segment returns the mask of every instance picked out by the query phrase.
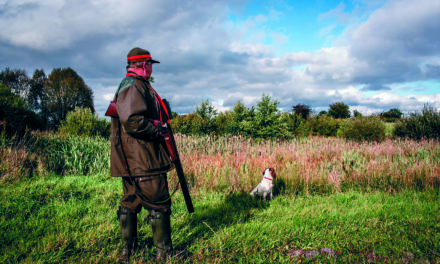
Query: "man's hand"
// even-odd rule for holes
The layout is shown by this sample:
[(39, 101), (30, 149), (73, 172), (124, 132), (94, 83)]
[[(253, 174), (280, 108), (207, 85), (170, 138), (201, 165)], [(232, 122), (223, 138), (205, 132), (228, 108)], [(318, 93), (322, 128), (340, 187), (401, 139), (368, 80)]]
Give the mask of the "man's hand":
[(162, 138), (163, 138), (164, 135), (169, 132), (169, 129), (165, 126), (164, 126), (158, 125), (160, 126), (156, 126), (155, 132), (155, 136), (154, 136), (156, 140), (158, 140)]

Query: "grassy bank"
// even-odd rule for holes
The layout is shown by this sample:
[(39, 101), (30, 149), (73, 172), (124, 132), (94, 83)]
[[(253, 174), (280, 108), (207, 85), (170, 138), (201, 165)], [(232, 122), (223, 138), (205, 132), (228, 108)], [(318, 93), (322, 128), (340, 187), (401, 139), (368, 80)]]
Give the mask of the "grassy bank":
[[(251, 200), (246, 193), (240, 192), (225, 193), (206, 190), (193, 192), (196, 213), (187, 215), (183, 199), (179, 192), (175, 195), (172, 216), (173, 238), (176, 254), (171, 262), (214, 263), (239, 263), (297, 262), (303, 260), (307, 262), (416, 262), (440, 262), (440, 195), (438, 189), (420, 192), (406, 191), (398, 193), (350, 191), (325, 195), (297, 195), (287, 192), (270, 202)], [(0, 232), (0, 263), (102, 263), (115, 262), (120, 251), (119, 225), (116, 219), (116, 212), (121, 194), (120, 181), (104, 175), (76, 176), (48, 176), (20, 180), (12, 185), (4, 183), (0, 185)], [(133, 263), (140, 263), (154, 259), (151, 230), (146, 221), (147, 213), (143, 210), (139, 217), (139, 236), (142, 249), (133, 259)]]

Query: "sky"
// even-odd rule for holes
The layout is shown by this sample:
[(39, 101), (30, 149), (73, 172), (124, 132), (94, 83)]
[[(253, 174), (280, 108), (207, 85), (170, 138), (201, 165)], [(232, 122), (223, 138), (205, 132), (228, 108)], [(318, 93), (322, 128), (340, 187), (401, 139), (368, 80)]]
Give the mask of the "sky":
[(342, 102), (366, 115), (375, 114), (395, 108), (407, 113), (421, 110), (426, 103), (440, 110), (440, 0), (312, 0), (308, 1), (288, 0), (248, 1), (195, 0), (189, 1), (165, 0), (0, 0), (0, 68), (25, 69), (30, 77), (36, 69), (44, 69), (47, 75), (55, 68), (72, 67), (94, 92), (94, 102), (97, 113), (102, 116), (118, 85), (125, 74), (126, 56), (131, 48), (140, 47), (150, 51), (153, 58), (162, 63), (153, 65), (154, 86), (162, 98), (169, 99), (173, 112), (190, 113), (204, 100), (208, 100), (220, 111), (231, 110), (239, 100), (249, 107), (257, 105), (264, 94), (279, 102), (280, 111), (290, 111), (295, 104), (308, 104), (316, 112), (328, 109), (331, 103)]

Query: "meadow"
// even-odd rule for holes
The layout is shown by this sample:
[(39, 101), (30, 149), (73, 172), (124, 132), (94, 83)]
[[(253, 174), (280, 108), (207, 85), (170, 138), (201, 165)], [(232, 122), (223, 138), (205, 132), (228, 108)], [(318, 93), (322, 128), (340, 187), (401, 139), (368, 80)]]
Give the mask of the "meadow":
[[(348, 263), (440, 263), (440, 142), (432, 140), (387, 139), (381, 143), (371, 142), (358, 143), (339, 138), (313, 136), (284, 141), (258, 141), (240, 137), (188, 136), (177, 134), (176, 139), (194, 203), (196, 212), (190, 215), (186, 211), (185, 204), (179, 190), (173, 197), (172, 232), (175, 254), (168, 262), (175, 263)], [(39, 134), (13, 144), (2, 141), (0, 170), (1, 176), (0, 193), (3, 198), (0, 202), (0, 263), (116, 263), (120, 251), (120, 235), (116, 212), (122, 192), (120, 180), (109, 177), (109, 143), (107, 139)], [(267, 167), (274, 167), (277, 173), (274, 201), (265, 201), (250, 198), (248, 192), (261, 181), (261, 172)], [(139, 236), (142, 249), (132, 259), (131, 263), (143, 263), (154, 259), (151, 229), (146, 221), (147, 213), (143, 210), (139, 218)], [(177, 177), (173, 171), (169, 175), (171, 190), (177, 186)]]

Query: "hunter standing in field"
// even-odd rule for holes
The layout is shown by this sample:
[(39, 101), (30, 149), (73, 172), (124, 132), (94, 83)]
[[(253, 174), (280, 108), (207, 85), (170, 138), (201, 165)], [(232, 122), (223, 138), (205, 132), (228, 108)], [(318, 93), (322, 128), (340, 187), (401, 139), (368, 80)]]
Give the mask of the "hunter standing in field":
[(111, 123), (111, 177), (122, 177), (123, 196), (120, 201), (120, 206), (117, 213), (120, 223), (123, 248), (121, 259), (129, 259), (135, 252), (137, 248), (137, 215), (143, 208), (149, 211), (149, 219), (152, 228), (154, 245), (157, 252), (157, 259), (164, 259), (172, 250), (170, 218), (171, 210), (171, 199), (169, 191), (166, 172), (173, 169), (173, 165), (163, 145), (162, 138), (167, 129), (154, 124), (153, 120), (162, 120), (164, 113), (154, 91), (149, 82), (152, 71), (152, 64), (160, 62), (152, 59), (149, 51), (136, 47), (129, 51), (127, 56), (126, 77), (121, 81), (114, 98), (118, 118), (114, 114)]

